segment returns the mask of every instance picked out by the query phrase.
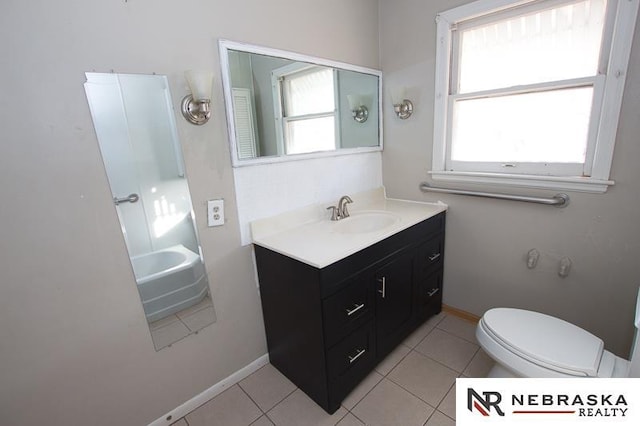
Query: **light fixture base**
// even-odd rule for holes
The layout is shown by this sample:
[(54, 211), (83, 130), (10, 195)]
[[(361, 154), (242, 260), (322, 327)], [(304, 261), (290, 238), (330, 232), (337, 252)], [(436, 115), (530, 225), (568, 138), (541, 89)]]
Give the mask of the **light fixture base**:
[(352, 111), (352, 115), (354, 120), (359, 123), (363, 123), (367, 121), (368, 117), (368, 110), (366, 106), (362, 105), (357, 108), (353, 110)]
[(208, 121), (211, 115), (210, 106), (210, 100), (206, 99), (195, 101), (192, 95), (186, 95), (181, 102), (181, 110), (183, 115), (186, 120), (195, 125), (203, 125)]
[(413, 111), (413, 105), (411, 101), (407, 99), (403, 99), (402, 103), (396, 104), (394, 106), (394, 110), (398, 117), (403, 120), (408, 118), (412, 115)]

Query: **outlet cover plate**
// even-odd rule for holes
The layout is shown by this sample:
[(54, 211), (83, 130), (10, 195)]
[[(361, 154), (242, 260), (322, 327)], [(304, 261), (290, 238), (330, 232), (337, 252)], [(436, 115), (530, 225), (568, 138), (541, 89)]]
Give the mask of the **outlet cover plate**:
[(220, 226), (224, 225), (225, 218), (224, 217), (224, 199), (215, 199), (213, 200), (208, 200), (207, 205), (207, 210), (208, 226), (211, 227)]

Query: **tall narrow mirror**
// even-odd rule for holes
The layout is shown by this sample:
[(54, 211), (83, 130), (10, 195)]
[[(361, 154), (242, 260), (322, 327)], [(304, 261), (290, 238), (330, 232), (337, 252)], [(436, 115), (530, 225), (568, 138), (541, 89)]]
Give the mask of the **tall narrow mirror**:
[(215, 322), (215, 316), (196, 228), (168, 84), (165, 76), (103, 73), (86, 73), (85, 89), (115, 206), (128, 252), (135, 281), (156, 350), (163, 348)]

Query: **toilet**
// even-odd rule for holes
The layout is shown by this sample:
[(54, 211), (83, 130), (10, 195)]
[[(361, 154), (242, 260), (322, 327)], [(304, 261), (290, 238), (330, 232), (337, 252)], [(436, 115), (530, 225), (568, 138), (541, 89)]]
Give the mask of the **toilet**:
[(509, 308), (494, 308), (486, 312), (479, 322), (476, 331), (477, 340), (484, 350), (496, 363), (487, 377), (577, 378), (582, 377), (640, 377), (640, 344), (638, 344), (640, 323), (640, 291), (637, 300), (635, 318), (635, 335), (631, 351), (630, 360), (623, 359), (604, 349), (603, 340), (572, 324), (557, 318), (536, 312)]

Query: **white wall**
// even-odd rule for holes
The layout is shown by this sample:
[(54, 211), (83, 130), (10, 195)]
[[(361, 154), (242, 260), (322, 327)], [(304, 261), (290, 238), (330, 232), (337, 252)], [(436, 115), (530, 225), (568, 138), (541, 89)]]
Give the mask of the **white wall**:
[[(381, 64), (387, 86), (408, 85), (408, 98), (414, 101), (415, 113), (406, 121), (393, 119), (390, 102), (385, 102), (385, 151), (383, 157), (384, 182), (389, 196), (418, 200), (441, 200), (449, 204), (446, 244), (444, 303), (480, 315), (490, 307), (511, 306), (538, 310), (573, 322), (602, 337), (607, 347), (622, 356), (627, 356), (632, 336), (633, 308), (640, 278), (640, 225), (638, 221), (640, 208), (640, 147), (637, 136), (640, 132), (637, 112), (640, 108), (640, 31), (636, 33), (627, 80), (612, 172), (616, 185), (603, 195), (571, 193), (571, 204), (564, 209), (514, 202), (448, 195), (422, 194), (418, 188), (420, 181), (429, 180), (427, 172), (430, 168), (432, 147), (435, 45), (435, 13), (468, 2), (464, 0), (380, 0)], [(570, 277), (563, 279), (557, 276), (558, 259), (567, 255), (574, 261)], [(538, 267), (533, 270), (526, 269), (524, 257), (530, 248), (537, 248), (542, 254)]]
[[(263, 0), (103, 1), (4, 1), (0, 18), (1, 75), (0, 120), (3, 138), (0, 147), (0, 314), (0, 423), (13, 425), (120, 424), (142, 425), (150, 422), (264, 354), (266, 349), (259, 298), (254, 280), (250, 249), (241, 247), (219, 71), (218, 37), (259, 44), (371, 67), (378, 67), (378, 5), (372, 0)], [(177, 119), (194, 206), (218, 319), (214, 325), (156, 353), (146, 324), (114, 208), (83, 89), (85, 71), (167, 74), (176, 107), (187, 90), (182, 71), (193, 68), (210, 68), (216, 73), (211, 122), (199, 128)], [(226, 201), (227, 225), (219, 228), (205, 228), (205, 200), (223, 197)]]

